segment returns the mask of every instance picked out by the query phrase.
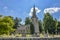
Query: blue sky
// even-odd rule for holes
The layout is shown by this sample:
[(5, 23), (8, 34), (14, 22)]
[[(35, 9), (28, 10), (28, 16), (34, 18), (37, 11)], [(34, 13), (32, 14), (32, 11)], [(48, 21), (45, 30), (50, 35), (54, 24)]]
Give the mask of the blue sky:
[(38, 18), (42, 20), (44, 15), (44, 10), (48, 8), (48, 9), (51, 8), (51, 9), (54, 8), (58, 8), (57, 9), (55, 13), (55, 9), (54, 9), (53, 13), (50, 14), (53, 16), (53, 17), (58, 19), (59, 21), (60, 19), (60, 0), (0, 0), (0, 14), (4, 16), (7, 16), (5, 15), (10, 16), (8, 15), (15, 17), (13, 18), (17, 17), (21, 18), (24, 22), (24, 20), (26, 17), (30, 17), (29, 14), (31, 9), (34, 5), (40, 10), (42, 10), (37, 14)]

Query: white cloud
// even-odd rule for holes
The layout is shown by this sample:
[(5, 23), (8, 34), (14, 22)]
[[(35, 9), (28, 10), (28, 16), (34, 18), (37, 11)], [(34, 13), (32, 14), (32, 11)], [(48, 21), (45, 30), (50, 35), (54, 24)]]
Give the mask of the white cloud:
[(58, 12), (60, 9), (59, 7), (54, 7), (52, 8), (48, 8), (44, 9), (44, 13), (48, 13), (46, 12), (53, 13)]
[[(32, 16), (33, 8), (31, 8), (29, 15), (30, 16)], [(37, 13), (38, 13), (42, 10), (40, 10), (36, 7), (35, 6), (36, 12)]]

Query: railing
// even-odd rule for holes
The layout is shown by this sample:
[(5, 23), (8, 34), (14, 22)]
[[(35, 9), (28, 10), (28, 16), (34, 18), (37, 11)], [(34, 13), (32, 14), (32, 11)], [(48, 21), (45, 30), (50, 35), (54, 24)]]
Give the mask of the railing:
[(0, 40), (60, 40), (60, 38), (46, 38), (34, 37), (27, 37), (29, 38), (25, 37), (18, 37), (14, 38), (0, 38)]

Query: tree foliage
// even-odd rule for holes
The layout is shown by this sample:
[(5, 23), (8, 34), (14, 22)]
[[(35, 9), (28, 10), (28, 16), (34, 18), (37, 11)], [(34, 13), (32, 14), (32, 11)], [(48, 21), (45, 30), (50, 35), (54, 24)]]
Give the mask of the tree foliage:
[(58, 21), (57, 31), (59, 35), (60, 33), (60, 21)]
[(28, 17), (26, 17), (25, 24), (25, 25), (30, 24), (30, 33), (33, 34), (34, 32), (34, 27), (30, 18)]
[(21, 19), (21, 18), (16, 17), (14, 20), (14, 28), (18, 29), (17, 28), (18, 26), (22, 20)]
[(0, 34), (8, 34), (12, 32), (13, 31), (14, 31), (12, 27), (13, 27), (14, 23), (14, 21), (9, 17), (7, 16), (3, 16), (5, 17), (0, 17)]
[(26, 17), (25, 21), (25, 25), (30, 24), (31, 23), (31, 19), (28, 17)]
[(40, 33), (42, 33), (42, 26), (43, 28), (41, 20), (38, 20), (39, 28)]
[(44, 14), (44, 19), (43, 20), (44, 24), (44, 28), (46, 33), (49, 32), (51, 33), (54, 32), (55, 28), (54, 24), (55, 26), (53, 19), (53, 18), (49, 13), (45, 13), (47, 14)]

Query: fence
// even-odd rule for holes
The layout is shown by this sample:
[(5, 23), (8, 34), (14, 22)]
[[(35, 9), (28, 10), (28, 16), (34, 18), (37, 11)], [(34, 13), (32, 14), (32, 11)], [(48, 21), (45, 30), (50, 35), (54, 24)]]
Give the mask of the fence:
[(28, 38), (24, 37), (19, 37), (21, 38), (15, 37), (17, 38), (0, 38), (0, 40), (60, 40), (60, 38), (45, 38), (33, 37)]

